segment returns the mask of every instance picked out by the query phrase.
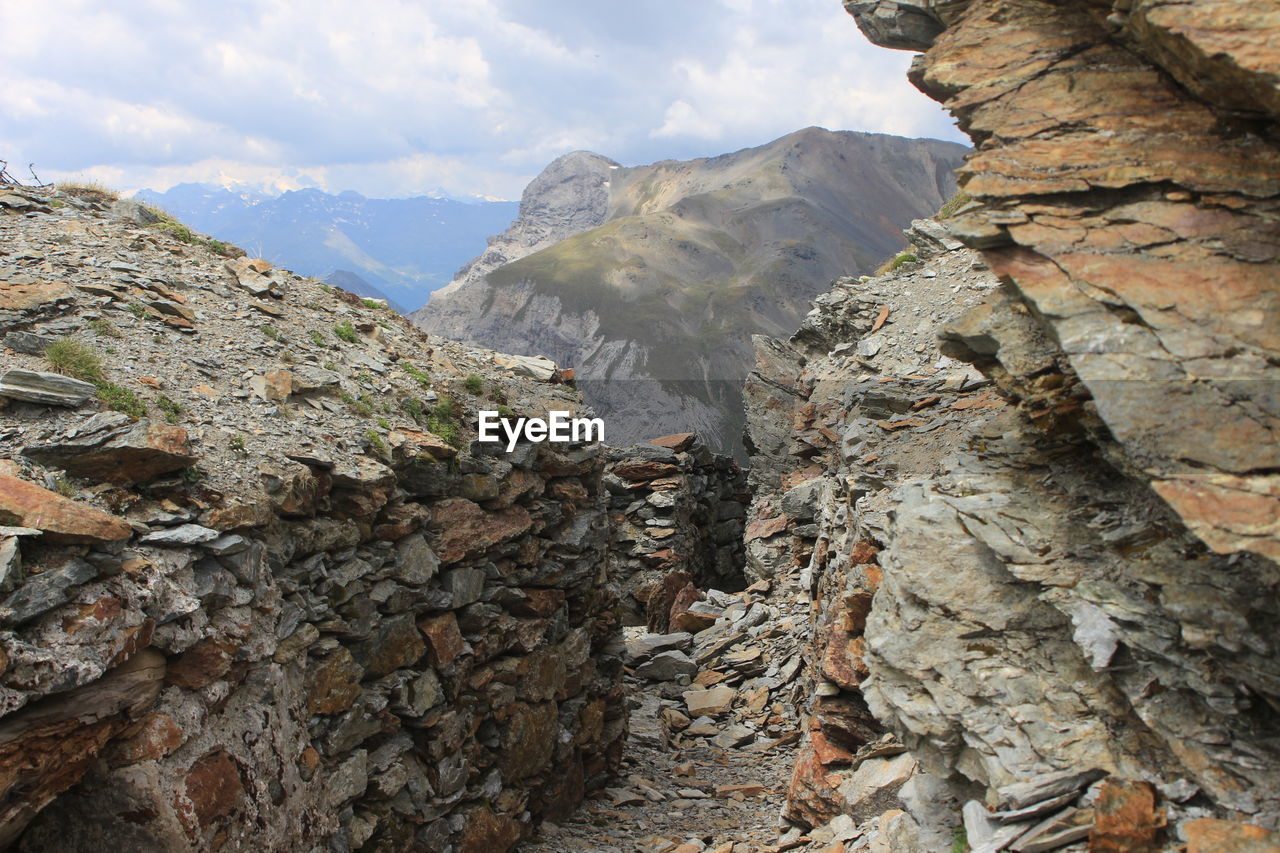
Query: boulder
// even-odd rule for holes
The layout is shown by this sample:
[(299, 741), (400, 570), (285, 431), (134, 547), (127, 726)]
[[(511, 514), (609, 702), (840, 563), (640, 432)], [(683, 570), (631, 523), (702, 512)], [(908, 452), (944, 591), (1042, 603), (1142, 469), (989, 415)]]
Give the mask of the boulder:
[(26, 480), (0, 473), (0, 521), (40, 530), (44, 535), (42, 540), (56, 544), (83, 544), (100, 545), (130, 538), (133, 530), (125, 520), (88, 505), (61, 496)]
[(22, 454), (44, 465), (62, 469), (72, 476), (123, 484), (144, 482), (162, 474), (190, 467), (198, 458), (191, 450), (186, 430), (181, 427), (143, 419), (136, 421), (119, 412), (104, 412), (90, 418), (58, 441), (23, 447)]
[(22, 369), (10, 369), (0, 376), (0, 396), (35, 403), (73, 407), (79, 406), (96, 394), (96, 388), (93, 384), (55, 373), (31, 371)]

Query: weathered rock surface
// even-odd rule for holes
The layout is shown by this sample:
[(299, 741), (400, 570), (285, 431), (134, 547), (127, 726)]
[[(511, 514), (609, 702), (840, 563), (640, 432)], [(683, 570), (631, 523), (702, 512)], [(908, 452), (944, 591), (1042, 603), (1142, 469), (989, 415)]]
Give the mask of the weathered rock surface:
[(143, 482), (161, 474), (177, 471), (194, 463), (197, 458), (191, 449), (186, 430), (178, 426), (152, 422), (146, 419), (135, 421), (127, 415), (116, 412), (106, 412), (90, 418), (60, 441), (23, 447), (22, 455), (43, 465), (64, 470), (73, 476), (124, 484)]
[[(35, 260), (68, 284), (0, 293), (0, 332), (71, 340), (98, 353), (111, 392), (74, 410), (13, 399), (0, 410), (0, 846), (18, 850), (420, 850), (505, 851), (603, 786), (618, 765), (629, 713), (622, 695), (622, 642), (607, 566), (605, 451), (599, 444), (521, 444), (512, 453), (474, 441), (474, 411), (499, 399), (519, 412), (578, 411), (582, 401), (570, 387), (514, 375), (493, 353), (426, 339), (401, 318), (257, 260), (232, 263), (95, 205), (59, 196), (60, 206), (33, 203), (29, 215), (0, 217), (0, 281), (19, 275), (14, 259)], [(40, 372), (44, 350), (24, 337), (5, 358), (10, 371)]]
[[(1274, 761), (1267, 760), (1270, 725), (1247, 695), (1263, 703), (1276, 679), (1265, 625), (1277, 624), (1270, 594), (1278, 575), (1262, 556), (1214, 554), (1161, 500), (1102, 423), (1070, 361), (1012, 287), (1000, 286), (973, 253), (936, 242), (916, 268), (864, 282), (845, 281), (821, 300), (791, 342), (759, 341), (759, 366), (747, 389), (752, 443), (774, 454), (751, 469), (757, 488), (748, 525), (748, 572), (763, 577), (800, 562), (815, 603), (810, 737), (793, 776), (787, 815), (810, 827), (850, 812), (867, 786), (851, 781), (857, 757), (887, 724), (929, 776), (945, 785), (952, 810), (969, 797), (999, 809), (990, 843), (1047, 851), (1093, 833), (1116, 844), (1170, 845), (1181, 830), (1166, 830), (1205, 813), (1182, 804), (1197, 790), (1225, 816), (1248, 815), (1263, 826), (1276, 819)], [(1159, 812), (1119, 821), (1096, 809), (1085, 785), (1107, 773), (1114, 790), (1123, 778), (1154, 782)], [(869, 820), (862, 816), (860, 838), (895, 838), (893, 850), (932, 850), (928, 816)], [(1204, 681), (1206, 659), (1225, 681)]]

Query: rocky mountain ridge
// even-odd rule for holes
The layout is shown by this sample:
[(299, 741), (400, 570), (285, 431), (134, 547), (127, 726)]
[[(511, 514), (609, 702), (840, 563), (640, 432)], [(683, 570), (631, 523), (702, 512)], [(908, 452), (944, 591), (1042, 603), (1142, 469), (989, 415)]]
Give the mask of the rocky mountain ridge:
[(517, 223), (455, 281), (412, 318), (428, 332), (531, 355), (542, 354), (574, 368), (586, 398), (610, 420), (612, 442), (624, 444), (662, 432), (695, 431), (719, 451), (741, 454), (741, 382), (749, 368), (751, 333), (788, 334), (814, 297), (836, 275), (869, 271), (902, 248), (899, 229), (911, 219), (937, 209), (952, 193), (952, 173), (965, 149), (951, 143), (808, 128), (763, 146), (713, 158), (626, 168), (582, 151), (558, 160), (526, 191)]

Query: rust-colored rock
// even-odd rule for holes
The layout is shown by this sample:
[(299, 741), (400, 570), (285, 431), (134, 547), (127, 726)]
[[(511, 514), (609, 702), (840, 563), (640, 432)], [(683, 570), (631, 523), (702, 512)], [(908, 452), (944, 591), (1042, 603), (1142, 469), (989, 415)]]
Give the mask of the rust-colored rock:
[(167, 682), (187, 689), (196, 690), (203, 688), (226, 675), (230, 668), (237, 648), (233, 643), (208, 638), (198, 643), (170, 664), (166, 677)]
[(309, 714), (335, 714), (344, 711), (352, 705), (361, 692), (359, 683), (364, 671), (354, 660), (350, 652), (344, 648), (340, 648), (320, 661), (309, 663), (306, 682), (307, 705)]
[(646, 460), (623, 463), (613, 467), (613, 473), (624, 480), (635, 482), (652, 480), (661, 477), (674, 476), (680, 474), (680, 469), (672, 464)]
[(292, 375), (288, 370), (277, 369), (253, 376), (250, 380), (250, 390), (253, 395), (265, 401), (285, 401), (292, 393)]
[(428, 526), (436, 535), (436, 554), (444, 564), (455, 562), (469, 555), (478, 555), (494, 545), (525, 533), (532, 527), (532, 519), (523, 507), (514, 506), (495, 512), (488, 512), (473, 502), (462, 498), (449, 498), (432, 506), (432, 517)]
[(1187, 838), (1187, 853), (1280, 853), (1280, 835), (1262, 827), (1228, 820), (1198, 819), (1187, 822), (1184, 827)]
[(99, 545), (130, 538), (133, 529), (122, 519), (85, 504), (69, 499), (22, 479), (0, 473), (0, 523), (24, 527), (30, 527), (44, 531), (44, 541), (60, 544), (90, 544)]
[(522, 831), (520, 823), (509, 815), (495, 813), (486, 806), (472, 811), (466, 817), (466, 823), (459, 840), (459, 853), (504, 853), (512, 849), (521, 836)]
[(245, 792), (238, 766), (233, 757), (223, 750), (217, 750), (202, 757), (195, 762), (185, 777), (184, 791), (187, 802), (176, 803), (179, 814), (184, 817), (194, 815), (196, 826), (189, 826), (189, 831), (193, 836), (197, 827), (201, 829), (207, 827), (217, 819), (229, 815), (235, 809)]
[(836, 789), (842, 777), (833, 774), (828, 780), (828, 772), (812, 751), (806, 748), (798, 756), (789, 782), (784, 816), (788, 819), (809, 827), (817, 827), (825, 824), (843, 812), (844, 802)]
[(660, 447), (664, 447), (676, 452), (683, 452), (687, 450), (696, 442), (697, 438), (695, 433), (687, 432), (662, 436), (655, 438), (649, 439), (649, 443)]
[(465, 649), (465, 641), (458, 627), (456, 615), (451, 612), (436, 616), (426, 617), (418, 621), (418, 627), (426, 639), (426, 652), (431, 663), (438, 667), (448, 667)]
[(1095, 817), (1094, 826), (1089, 835), (1089, 853), (1144, 853), (1159, 850), (1159, 842), (1165, 823), (1164, 811), (1157, 808), (1154, 788), (1149, 783), (1132, 781), (1111, 777), (1103, 784), (1094, 807)]

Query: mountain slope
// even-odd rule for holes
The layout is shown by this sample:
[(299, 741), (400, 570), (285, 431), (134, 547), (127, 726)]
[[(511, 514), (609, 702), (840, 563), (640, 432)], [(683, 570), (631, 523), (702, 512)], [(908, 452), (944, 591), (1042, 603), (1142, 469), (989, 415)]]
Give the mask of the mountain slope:
[(430, 292), (440, 287), (485, 244), (486, 237), (509, 223), (517, 210), (512, 202), (468, 202), (439, 198), (371, 199), (350, 191), (334, 195), (315, 189), (294, 190), (275, 197), (241, 193), (201, 184), (180, 184), (161, 194), (143, 189), (136, 198), (160, 206), (195, 228), (305, 274), (324, 277), (338, 270), (348, 271), (407, 311), (422, 305)]
[[(912, 219), (936, 210), (955, 188), (952, 176), (966, 149), (953, 143), (808, 128), (763, 146), (713, 158), (621, 169), (583, 151), (557, 161), (526, 190), (516, 224), (494, 243), (508, 260), (481, 258), (411, 318), (428, 332), (521, 353), (544, 354), (575, 369), (587, 399), (605, 416), (611, 443), (623, 443), (678, 429), (700, 431), (717, 448), (741, 454), (741, 385), (751, 364), (751, 334), (784, 335), (797, 325), (812, 298), (838, 276), (868, 272), (903, 245), (900, 229)], [(579, 223), (579, 231), (549, 246), (517, 236), (546, 233), (548, 220)], [(564, 173), (575, 164), (584, 168), (573, 182)]]

